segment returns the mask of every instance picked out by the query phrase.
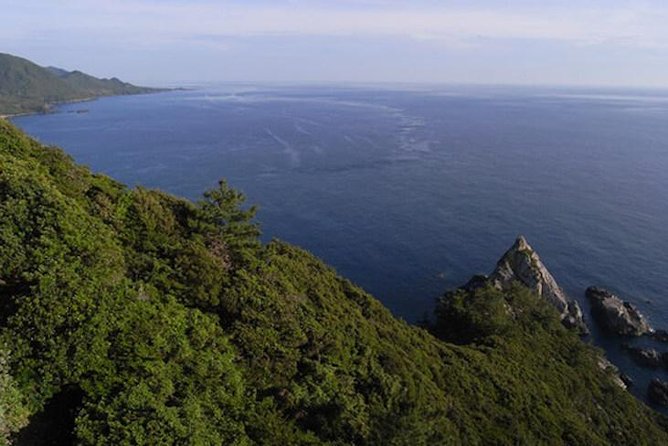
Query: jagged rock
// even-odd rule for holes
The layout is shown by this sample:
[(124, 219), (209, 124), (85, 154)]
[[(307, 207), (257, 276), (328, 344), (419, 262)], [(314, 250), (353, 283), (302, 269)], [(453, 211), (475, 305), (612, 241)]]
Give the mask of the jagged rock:
[(651, 326), (633, 305), (624, 301), (617, 296), (604, 289), (596, 287), (590, 287), (586, 290), (586, 294), (590, 301), (592, 306), (592, 314), (603, 327), (607, 331), (620, 335), (631, 336), (639, 336), (653, 332)]
[(626, 346), (625, 348), (629, 353), (633, 360), (638, 364), (642, 366), (653, 368), (657, 368), (663, 365), (663, 355), (654, 349), (653, 348), (631, 347)]
[(620, 373), (619, 369), (612, 363), (608, 359), (603, 356), (599, 356), (598, 361), (598, 365), (600, 369), (611, 374), (614, 382), (620, 387), (625, 390), (629, 387), (625, 378), (629, 378), (625, 375)]
[(619, 376), (621, 380), (625, 385), (625, 386), (627, 389), (632, 387), (634, 384), (634, 382), (632, 378), (628, 375), (624, 373), (621, 373)]
[(584, 321), (584, 317), (581, 308), (577, 302), (573, 300), (570, 300), (567, 305), (566, 313), (562, 313), (561, 321), (564, 325), (569, 328), (573, 328), (579, 330), (583, 335), (589, 333), (588, 327)]
[(509, 250), (503, 255), (489, 279), (494, 286), (501, 289), (506, 289), (516, 282), (523, 284), (546, 300), (559, 311), (563, 325), (568, 327), (575, 328), (583, 334), (587, 334), (588, 330), (584, 320), (581, 308), (576, 301), (569, 299), (542, 262), (540, 258), (523, 236), (520, 236)]
[(668, 406), (668, 382), (663, 381), (657, 378), (653, 378), (648, 387), (648, 396), (651, 402), (663, 406)]
[(668, 331), (667, 331), (663, 329), (657, 329), (648, 334), (652, 337), (652, 338), (660, 342), (668, 343)]

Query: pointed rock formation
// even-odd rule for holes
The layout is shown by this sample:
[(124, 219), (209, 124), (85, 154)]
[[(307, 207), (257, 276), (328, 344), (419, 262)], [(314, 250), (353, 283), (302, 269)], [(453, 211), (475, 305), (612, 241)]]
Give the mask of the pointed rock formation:
[(571, 328), (575, 328), (582, 334), (587, 334), (588, 330), (583, 318), (582, 310), (576, 301), (569, 299), (542, 262), (540, 258), (523, 236), (519, 236), (514, 244), (503, 256), (497, 264), (496, 268), (489, 277), (490, 282), (496, 287), (502, 289), (507, 289), (516, 281), (533, 291), (546, 300), (559, 311), (563, 325)]

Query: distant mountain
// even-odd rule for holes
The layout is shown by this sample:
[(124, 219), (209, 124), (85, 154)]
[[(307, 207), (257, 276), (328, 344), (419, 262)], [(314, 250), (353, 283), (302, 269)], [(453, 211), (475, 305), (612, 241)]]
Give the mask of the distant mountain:
[(123, 82), (116, 78), (108, 79), (100, 79), (78, 71), (69, 71), (55, 67), (42, 67), (28, 60), (8, 54), (0, 53), (0, 115), (6, 115), (48, 111), (52, 105), (61, 102), (89, 99), (104, 96), (147, 93), (161, 90), (157, 89), (141, 87)]
[(62, 77), (68, 74), (70, 72), (64, 69), (52, 66), (48, 66), (50, 67), (46, 67), (47, 70), (56, 75), (59, 77)]

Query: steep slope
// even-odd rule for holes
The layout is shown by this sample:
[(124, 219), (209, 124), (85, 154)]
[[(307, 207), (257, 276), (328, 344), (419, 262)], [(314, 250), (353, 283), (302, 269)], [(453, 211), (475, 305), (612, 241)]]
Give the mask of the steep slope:
[(576, 328), (586, 334), (588, 330), (584, 321), (582, 311), (578, 303), (568, 297), (545, 266), (536, 252), (528, 243), (524, 237), (520, 236), (515, 243), (504, 255), (499, 261), (489, 279), (499, 288), (508, 288), (515, 280), (534, 291), (553, 306), (559, 312), (561, 320), (566, 326)]
[(11, 114), (46, 110), (49, 103), (70, 100), (77, 98), (77, 93), (72, 86), (64, 82), (57, 76), (45, 69), (25, 59), (6, 54), (0, 54), (0, 114)]
[[(667, 444), (665, 421), (617, 386), (610, 375), (598, 367), (598, 354), (560, 324), (558, 312), (525, 287), (498, 290), (488, 287), (456, 295), (438, 306), (438, 337), (393, 317), (380, 303), (305, 251), (280, 242), (261, 245), (252, 209), (243, 206), (243, 197), (222, 183), (196, 204), (154, 190), (131, 189), (73, 163), (61, 150), (41, 146), (6, 122), (0, 122), (0, 346), (6, 345), (13, 408), (21, 408), (19, 421), (9, 425), (15, 444), (38, 445), (57, 438), (59, 444), (239, 444), (422, 445), (445, 444)], [(8, 409), (6, 401), (0, 398), (0, 415)]]
[(483, 275), (477, 275), (472, 278), (462, 288), (469, 291), (478, 288), (490, 285), (501, 290), (512, 288), (515, 284), (520, 284), (528, 288), (547, 302), (559, 312), (562, 323), (567, 327), (575, 329), (582, 334), (588, 334), (588, 329), (584, 320), (582, 311), (578, 303), (568, 297), (545, 266), (535, 250), (529, 244), (523, 236), (519, 236), (511, 248), (507, 250), (499, 260), (494, 270), (489, 276)]
[(0, 115), (47, 111), (51, 105), (59, 102), (92, 98), (101, 96), (146, 93), (156, 90), (150, 88), (138, 87), (122, 82), (117, 79), (101, 79), (76, 71), (71, 72), (53, 67), (45, 68), (37, 65), (25, 59), (11, 55), (0, 53)]

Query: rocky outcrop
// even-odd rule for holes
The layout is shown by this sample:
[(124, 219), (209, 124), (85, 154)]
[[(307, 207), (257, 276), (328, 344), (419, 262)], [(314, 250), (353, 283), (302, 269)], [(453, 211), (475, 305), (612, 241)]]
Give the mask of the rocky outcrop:
[(610, 374), (611, 377), (615, 383), (620, 387), (625, 390), (629, 387), (632, 382), (626, 375), (620, 373), (619, 369), (606, 358), (603, 356), (599, 356), (598, 361), (598, 365), (600, 369)]
[(655, 329), (647, 335), (651, 337), (657, 341), (665, 343), (668, 343), (668, 332), (664, 329)]
[(626, 389), (630, 389), (634, 384), (634, 380), (628, 375), (624, 373), (620, 373), (619, 378), (620, 376), (620, 380), (624, 383)]
[(650, 325), (634, 306), (628, 302), (624, 301), (612, 293), (604, 289), (596, 287), (589, 287), (586, 291), (586, 295), (589, 299), (591, 303), (593, 316), (606, 331), (616, 334), (626, 336), (639, 336), (652, 333), (653, 331)]
[(497, 288), (506, 289), (516, 282), (524, 285), (535, 292), (555, 307), (560, 314), (562, 323), (568, 327), (577, 329), (582, 334), (588, 333), (581, 309), (577, 302), (569, 298), (557, 283), (545, 266), (538, 255), (528, 243), (524, 237), (520, 236), (513, 245), (498, 262), (496, 268), (489, 277), (489, 281)]
[(664, 362), (663, 355), (653, 348), (633, 347), (626, 346), (625, 348), (629, 353), (632, 359), (638, 364), (645, 367), (656, 368), (662, 366)]
[(668, 406), (668, 382), (663, 381), (655, 377), (650, 383), (648, 389), (648, 397), (650, 401), (658, 405), (664, 406)]

